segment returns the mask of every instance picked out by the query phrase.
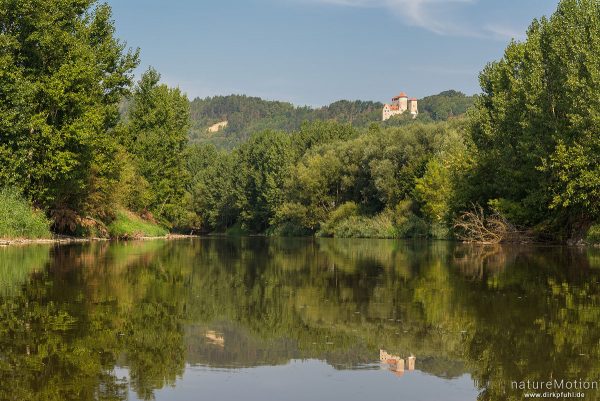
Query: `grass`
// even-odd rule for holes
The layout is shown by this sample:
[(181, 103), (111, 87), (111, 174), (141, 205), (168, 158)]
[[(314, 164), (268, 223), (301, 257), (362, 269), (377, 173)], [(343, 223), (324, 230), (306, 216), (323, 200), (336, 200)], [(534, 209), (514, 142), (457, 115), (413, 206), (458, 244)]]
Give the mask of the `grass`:
[(0, 238), (7, 239), (40, 239), (51, 238), (50, 225), (50, 221), (42, 211), (34, 209), (30, 203), (16, 190), (11, 188), (0, 188)]
[(118, 210), (115, 220), (108, 225), (109, 234), (111, 238), (129, 238), (152, 237), (160, 237), (168, 234), (168, 230), (157, 224), (144, 220), (138, 216), (131, 212), (123, 210)]

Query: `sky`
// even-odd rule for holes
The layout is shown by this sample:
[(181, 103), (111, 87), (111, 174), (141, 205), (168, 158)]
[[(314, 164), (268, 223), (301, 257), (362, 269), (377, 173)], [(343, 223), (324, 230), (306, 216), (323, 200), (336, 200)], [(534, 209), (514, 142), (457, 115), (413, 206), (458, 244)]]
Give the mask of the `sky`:
[(181, 88), (190, 98), (234, 94), (241, 94), (291, 102), (297, 105), (321, 106), (340, 99), (386, 101), (401, 91), (417, 99), (452, 88), (472, 95), (479, 92), (478, 74), (487, 63), (501, 58), (510, 39), (522, 40), (531, 21), (555, 10), (559, 0), (169, 0), (106, 0), (112, 6), (118, 37), (130, 47), (141, 49), (141, 64), (137, 71), (138, 75), (150, 66), (158, 70), (167, 84)]

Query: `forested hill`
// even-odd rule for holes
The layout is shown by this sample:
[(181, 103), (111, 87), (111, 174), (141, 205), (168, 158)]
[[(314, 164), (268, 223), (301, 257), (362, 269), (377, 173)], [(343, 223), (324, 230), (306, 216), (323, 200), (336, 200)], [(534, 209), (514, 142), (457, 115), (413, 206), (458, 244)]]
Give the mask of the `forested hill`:
[[(192, 123), (191, 142), (210, 142), (220, 147), (230, 148), (241, 142), (245, 141), (252, 133), (269, 129), (275, 130), (292, 131), (298, 130), (304, 121), (325, 120), (334, 120), (344, 123), (351, 123), (356, 126), (364, 126), (379, 119), (383, 104), (376, 102), (354, 101), (339, 101), (325, 107), (314, 109), (306, 106), (298, 107), (286, 102), (264, 100), (260, 98), (241, 95), (229, 95), (202, 99), (196, 98), (191, 103), (191, 119)], [(227, 127), (217, 132), (209, 132), (208, 128), (215, 124), (226, 121)]]
[[(211, 143), (224, 148), (231, 148), (247, 139), (252, 133), (269, 129), (273, 130), (296, 131), (305, 121), (326, 120), (334, 120), (341, 123), (349, 123), (356, 127), (366, 127), (372, 123), (381, 121), (382, 103), (370, 101), (352, 101), (342, 100), (320, 108), (298, 107), (286, 102), (264, 100), (260, 98), (240, 95), (208, 97), (204, 99), (196, 98), (191, 103), (191, 113), (192, 127), (190, 137), (192, 143)], [(442, 121), (464, 113), (473, 102), (473, 98), (456, 91), (448, 91), (422, 99), (420, 106), (422, 113), (418, 120), (431, 120)], [(226, 127), (210, 132), (209, 127), (227, 121)], [(395, 125), (396, 121), (390, 121), (387, 125)]]

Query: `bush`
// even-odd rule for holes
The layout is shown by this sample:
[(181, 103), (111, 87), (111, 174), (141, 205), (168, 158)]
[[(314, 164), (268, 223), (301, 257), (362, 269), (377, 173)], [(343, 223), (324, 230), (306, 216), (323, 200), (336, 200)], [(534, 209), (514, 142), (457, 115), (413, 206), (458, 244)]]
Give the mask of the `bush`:
[(17, 190), (9, 188), (0, 188), (0, 238), (11, 239), (38, 239), (51, 237), (50, 226), (50, 222), (43, 212), (33, 208), (29, 202), (23, 198)]
[(588, 243), (596, 245), (600, 244), (600, 224), (593, 224), (589, 229), (586, 236), (586, 239)]
[(453, 238), (453, 236), (450, 228), (444, 224), (440, 223), (432, 223), (429, 228), (429, 237), (433, 239), (440, 240), (448, 240)]
[(418, 199), (422, 204), (422, 211), (431, 221), (440, 222), (445, 221), (450, 211), (450, 207), (449, 203), (453, 195), (453, 186), (450, 168), (444, 164), (444, 161), (434, 157), (427, 165), (425, 173), (423, 177), (416, 179), (415, 191)]
[(427, 237), (429, 234), (429, 225), (421, 218), (416, 215), (413, 211), (415, 207), (414, 203), (410, 200), (403, 200), (398, 203), (394, 211), (394, 224), (396, 228), (397, 237), (402, 238)]
[(282, 237), (305, 237), (310, 235), (313, 233), (308, 229), (301, 225), (295, 224), (291, 222), (286, 222), (271, 226), (266, 231), (267, 236)]
[(168, 234), (169, 231), (159, 225), (145, 220), (131, 212), (123, 210), (117, 212), (115, 220), (109, 224), (108, 229), (111, 238), (117, 238), (125, 239), (129, 238), (152, 237), (160, 237)]
[(267, 234), (273, 236), (288, 236), (292, 237), (299, 236), (304, 236), (311, 233), (311, 229), (306, 225), (309, 225), (307, 215), (308, 217), (308, 211), (306, 207), (300, 203), (290, 202), (286, 202), (276, 209), (275, 216), (271, 222), (272, 226), (266, 230)]
[[(346, 206), (334, 217), (333, 221), (328, 222), (327, 231), (322, 231), (317, 234), (320, 236), (332, 236), (338, 238), (396, 238), (397, 234), (390, 212), (384, 212), (372, 217), (355, 215), (356, 210), (350, 206)], [(340, 218), (345, 212), (351, 215), (345, 218)]]
[(496, 213), (502, 216), (509, 221), (516, 224), (523, 225), (528, 225), (532, 224), (531, 217), (528, 210), (520, 203), (501, 198), (499, 199), (493, 199), (488, 202), (489, 207)]
[(392, 238), (396, 237), (395, 231), (391, 221), (383, 219), (379, 215), (372, 218), (361, 216), (353, 216), (340, 222), (333, 230), (333, 236), (339, 238)]
[(327, 237), (350, 238), (409, 238), (433, 236), (435, 238), (448, 238), (448, 231), (436, 226), (435, 233), (427, 222), (412, 212), (414, 205), (411, 201), (401, 201), (394, 210), (388, 209), (372, 217), (359, 214), (359, 206), (352, 202), (347, 202), (331, 213), (329, 220), (322, 227), (316, 236)]
[(323, 237), (329, 237), (336, 236), (335, 232), (339, 224), (354, 217), (358, 217), (359, 213), (359, 209), (357, 204), (353, 202), (348, 202), (341, 205), (331, 213), (327, 221), (322, 225), (320, 230), (317, 235)]
[(233, 225), (229, 227), (226, 229), (224, 234), (229, 236), (236, 237), (247, 236), (251, 234), (249, 231), (243, 228), (241, 223), (238, 222)]

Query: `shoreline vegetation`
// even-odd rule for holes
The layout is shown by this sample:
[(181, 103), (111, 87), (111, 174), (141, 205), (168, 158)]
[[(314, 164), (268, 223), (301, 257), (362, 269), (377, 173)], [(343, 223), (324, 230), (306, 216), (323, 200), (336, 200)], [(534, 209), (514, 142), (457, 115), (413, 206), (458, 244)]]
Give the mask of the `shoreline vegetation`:
[[(595, 0), (561, 0), (553, 16), (533, 21), (523, 41), (510, 41), (501, 60), (489, 63), (480, 74), (481, 93), (473, 98), (452, 90), (422, 99), (418, 118), (403, 114), (381, 123), (377, 102), (341, 101), (317, 110), (241, 96), (189, 100), (179, 89), (162, 84), (160, 74), (150, 67), (135, 84), (133, 72), (139, 64), (139, 49), (131, 49), (116, 38), (110, 7), (93, 0), (35, 0), (31, 3), (14, 2), (0, 5), (1, 18), (13, 22), (4, 28), (0, 42), (0, 164), (0, 237), (47, 240), (55, 236), (86, 238), (139, 238), (181, 233), (368, 238), (414, 238), (447, 239), (483, 243), (534, 243), (600, 244), (600, 3)], [(29, 15), (29, 7), (51, 11)]]
[(45, 245), (64, 245), (82, 243), (100, 242), (121, 241), (142, 241), (165, 240), (178, 240), (194, 238), (199, 238), (195, 235), (173, 234), (165, 234), (167, 235), (154, 237), (140, 236), (124, 238), (111, 238), (89, 237), (78, 237), (56, 236), (51, 238), (39, 239), (24, 238), (8, 239), (4, 239), (0, 238), (0, 247), (9, 246)]

